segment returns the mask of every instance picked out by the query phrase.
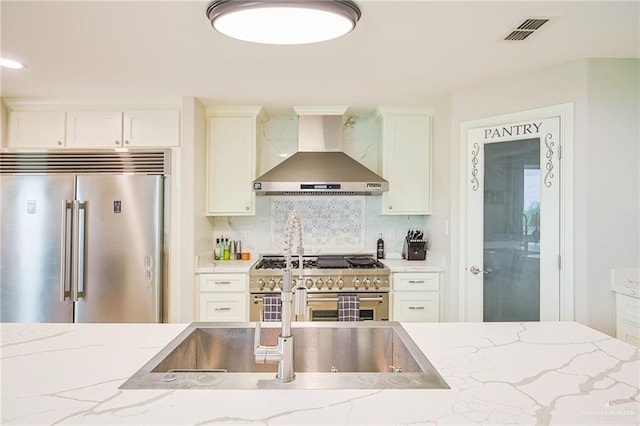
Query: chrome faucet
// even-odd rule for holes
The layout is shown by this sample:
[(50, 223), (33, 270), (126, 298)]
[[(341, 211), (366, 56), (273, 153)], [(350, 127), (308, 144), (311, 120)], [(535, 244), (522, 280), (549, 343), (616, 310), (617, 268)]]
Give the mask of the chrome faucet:
[(254, 354), (256, 363), (278, 363), (276, 379), (281, 382), (289, 382), (295, 380), (294, 363), (294, 337), (291, 332), (291, 325), (293, 294), (291, 252), (294, 233), (298, 236), (298, 259), (299, 271), (295, 291), (295, 315), (302, 315), (306, 309), (306, 288), (303, 281), (303, 260), (302, 227), (302, 217), (295, 209), (290, 215), (287, 222), (285, 233), (285, 246), (286, 266), (284, 271), (283, 284), (281, 295), (282, 302), (281, 321), (282, 326), (277, 345), (273, 346), (261, 345), (261, 323), (257, 321), (254, 339)]

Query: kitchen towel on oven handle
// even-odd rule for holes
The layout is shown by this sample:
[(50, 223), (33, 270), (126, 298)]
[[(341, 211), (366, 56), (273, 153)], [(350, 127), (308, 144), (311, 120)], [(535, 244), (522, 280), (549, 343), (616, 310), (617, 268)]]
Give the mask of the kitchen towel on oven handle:
[(338, 295), (338, 321), (359, 321), (359, 299), (358, 295)]
[(282, 301), (280, 296), (263, 296), (263, 322), (277, 322), (281, 321), (282, 313)]

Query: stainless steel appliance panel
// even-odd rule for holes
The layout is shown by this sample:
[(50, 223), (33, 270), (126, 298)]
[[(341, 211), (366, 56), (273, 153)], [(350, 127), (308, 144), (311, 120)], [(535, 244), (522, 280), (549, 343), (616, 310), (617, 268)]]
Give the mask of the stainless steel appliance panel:
[(74, 199), (74, 175), (47, 176), (43, 175), (2, 175), (0, 179), (0, 209), (1, 213), (0, 242), (0, 294), (1, 306), (0, 317), (2, 322), (73, 322), (73, 304), (62, 295), (68, 291), (69, 264), (64, 261), (64, 254), (69, 248), (69, 236), (63, 236), (63, 228), (70, 223), (63, 209), (63, 203)]
[[(338, 296), (341, 294), (357, 294), (355, 293), (307, 293), (307, 308), (305, 314), (295, 317), (292, 312), (292, 320), (299, 321), (338, 321)], [(389, 321), (389, 292), (377, 292), (375, 293), (358, 293), (360, 300), (360, 321)], [(250, 316), (250, 321), (263, 321), (263, 297), (267, 293), (251, 293)], [(271, 294), (278, 295), (281, 293), (277, 292)]]
[[(307, 300), (307, 312), (305, 317), (297, 319), (304, 321), (338, 321), (338, 293), (325, 293), (323, 294), (309, 294)], [(389, 321), (389, 313), (388, 292), (382, 293), (358, 293), (360, 302), (359, 311), (361, 321)], [(343, 294), (351, 294), (349, 293), (340, 293)]]
[(80, 235), (78, 294), (75, 316), (75, 322), (161, 322), (162, 245), (163, 219), (163, 177), (147, 175), (83, 175), (77, 177), (77, 199), (84, 204), (84, 210), (80, 209), (79, 225)]

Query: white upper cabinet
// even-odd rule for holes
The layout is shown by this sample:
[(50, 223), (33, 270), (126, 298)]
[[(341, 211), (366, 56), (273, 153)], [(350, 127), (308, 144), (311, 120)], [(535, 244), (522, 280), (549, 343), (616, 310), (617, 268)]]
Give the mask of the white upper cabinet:
[(39, 148), (43, 149), (62, 148), (78, 149), (111, 148), (178, 147), (180, 143), (180, 104), (176, 101), (158, 100), (158, 104), (129, 102), (120, 105), (112, 103), (106, 104), (77, 102), (47, 103), (37, 99), (16, 99), (3, 100), (9, 111), (9, 128), (7, 146), (11, 148)]
[(206, 214), (213, 216), (239, 216), (255, 214), (255, 194), (252, 189), (252, 183), (256, 176), (256, 153), (258, 118), (262, 107), (207, 107), (208, 125), (208, 145)]
[(60, 148), (64, 147), (65, 141), (65, 119), (66, 115), (64, 111), (16, 111), (10, 113), (8, 142), (8, 146), (12, 148)]
[(378, 110), (381, 133), (381, 142), (383, 166), (383, 177), (389, 181), (389, 191), (383, 194), (383, 215), (425, 215), (431, 213), (430, 201), (431, 197), (431, 123), (430, 110), (405, 108), (380, 107)]
[(75, 111), (67, 113), (67, 147), (72, 148), (83, 148), (87, 147), (96, 148), (113, 148), (122, 147), (122, 113), (119, 111)]
[(77, 111), (67, 113), (67, 147), (74, 148), (162, 147), (178, 146), (180, 137), (179, 112), (174, 110), (128, 110), (124, 111)]
[(129, 110), (123, 112), (123, 137), (125, 146), (130, 145), (138, 147), (150, 147), (157, 146), (166, 147), (179, 145), (180, 137), (180, 115), (178, 111), (170, 110), (160, 110), (156, 111), (146, 110)]

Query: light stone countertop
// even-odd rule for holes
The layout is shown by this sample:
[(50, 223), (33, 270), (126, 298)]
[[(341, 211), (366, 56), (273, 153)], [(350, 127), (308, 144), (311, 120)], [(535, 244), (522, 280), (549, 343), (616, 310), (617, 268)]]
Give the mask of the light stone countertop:
[(257, 261), (253, 257), (249, 260), (213, 260), (213, 252), (206, 252), (196, 257), (195, 274), (208, 273), (248, 273), (250, 268)]
[(416, 260), (408, 261), (404, 259), (381, 259), (380, 261), (387, 266), (388, 266), (392, 273), (399, 272), (442, 272), (444, 268), (428, 260), (420, 261)]
[(226, 424), (291, 425), (489, 424), (638, 424), (640, 420), (640, 362), (638, 348), (574, 322), (556, 323), (408, 323), (403, 326), (452, 388), (448, 390), (288, 390), (223, 391), (213, 390), (118, 390), (119, 386), (184, 328), (184, 324), (1, 324), (1, 425), (81, 424), (86, 425)]

